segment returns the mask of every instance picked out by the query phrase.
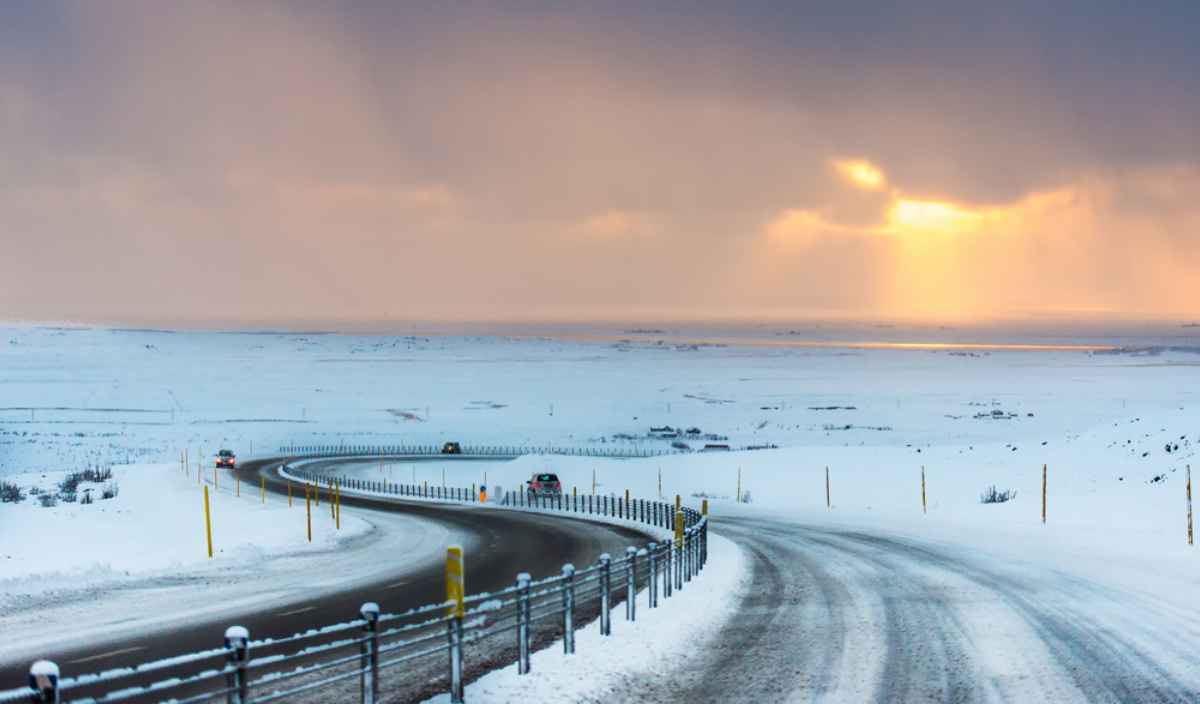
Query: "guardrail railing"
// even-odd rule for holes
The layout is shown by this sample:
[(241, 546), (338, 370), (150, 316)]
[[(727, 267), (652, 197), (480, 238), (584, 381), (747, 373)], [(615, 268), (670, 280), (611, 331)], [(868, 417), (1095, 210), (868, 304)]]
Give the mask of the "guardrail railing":
[(682, 449), (595, 447), (515, 446), (487, 445), (460, 445), (460, 452), (444, 453), (441, 445), (340, 445), (286, 445), (279, 448), (280, 455), (302, 455), (312, 457), (375, 456), (434, 456), (443, 455), (451, 458), (458, 455), (473, 457), (513, 458), (525, 455), (552, 455), (615, 458), (619, 459), (652, 457), (687, 453)]
[[(229, 626), (220, 647), (99, 673), (65, 676), (54, 662), (42, 660), (31, 665), (28, 686), (0, 692), (0, 703), (77, 701), (106, 702), (170, 701), (180, 703), (223, 701), (233, 704), (263, 703), (293, 699), (340, 686), (357, 692), (337, 692), (337, 700), (376, 704), (383, 690), (417, 683), (416, 699), (448, 691), (452, 702), (463, 702), (466, 666), (474, 662), (476, 671), (516, 661), (520, 675), (530, 672), (530, 654), (539, 645), (561, 638), (564, 653), (575, 653), (575, 631), (597, 617), (601, 635), (612, 635), (614, 607), (624, 602), (625, 621), (636, 620), (636, 594), (646, 590), (649, 609), (683, 588), (707, 563), (707, 500), (701, 511), (661, 501), (615, 496), (509, 493), (489, 506), (624, 520), (674, 530), (672, 538), (626, 548), (624, 555), (602, 554), (586, 569), (564, 564), (560, 574), (538, 580), (521, 572), (514, 585), (496, 593), (464, 594), (461, 548), (450, 547), (447, 557), (447, 601), (385, 614), (376, 602), (365, 602), (350, 621), (317, 627), (285, 638), (255, 640), (243, 626)], [(344, 490), (418, 496), (418, 488), (291, 469), (287, 473), (318, 485), (333, 481)], [(441, 499), (462, 504), (480, 502), (475, 488), (449, 492)], [(162, 678), (143, 685), (148, 676)]]

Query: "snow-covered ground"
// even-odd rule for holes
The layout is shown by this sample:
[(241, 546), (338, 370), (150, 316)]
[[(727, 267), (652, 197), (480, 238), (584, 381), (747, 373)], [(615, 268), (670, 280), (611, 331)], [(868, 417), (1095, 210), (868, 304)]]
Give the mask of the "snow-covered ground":
[[(525, 443), (668, 449), (671, 441), (778, 447), (744, 452), (710, 452), (621, 461), (556, 456), (524, 457), (512, 462), (394, 462), (358, 466), (355, 471), (396, 481), (519, 487), (533, 472), (555, 471), (569, 490), (617, 494), (710, 499), (717, 534), (723, 517), (752, 518), (943, 545), (949, 554), (977, 555), (982, 562), (1071, 575), (1141, 595), (1168, 611), (1188, 607), (1187, 587), (1200, 580), (1200, 570), (1186, 541), (1185, 476), (1200, 444), (1200, 357), (1188, 349), (1139, 348), (1110, 353), (1088, 348), (947, 348), (791, 346), (789, 338), (698, 345), (661, 341), (658, 333), (631, 333), (628, 340), (566, 338), (182, 333), (18, 327), (0, 331), (10, 344), (0, 347), (0, 473), (39, 474), (113, 463), (120, 472), (156, 472), (180, 493), (179, 515), (190, 561), (202, 557), (198, 491), (174, 468), (180, 451), (207, 456), (220, 446), (267, 455), (279, 444)], [(13, 600), (14, 584), (35, 584), (42, 573), (119, 575), (139, 528), (158, 519), (154, 510), (132, 514), (138, 482), (124, 477), (118, 498), (86, 506), (0, 505), (0, 554), (23, 556), (0, 560), (0, 599)], [(39, 525), (71, 526), (69, 516), (97, 509), (137, 527), (106, 544), (89, 538), (63, 554), (83, 557), (66, 570), (34, 563)], [(216, 520), (267, 520), (253, 489), (237, 503), (225, 494), (215, 500)], [(700, 428), (701, 438), (650, 438), (650, 427)], [(980, 493), (991, 486), (1016, 492), (1008, 503), (981, 505)], [(1041, 522), (1042, 465), (1048, 466), (1048, 517)], [(158, 469), (121, 470), (125, 459), (167, 463)], [(170, 569), (173, 556), (165, 548), (144, 569)], [(215, 539), (234, 559), (250, 548)], [(66, 536), (93, 529), (80, 526), (45, 533)], [(221, 518), (232, 504), (243, 519)], [(832, 506), (826, 507), (826, 467)], [(921, 506), (922, 467), (927, 501)], [(1180, 337), (1175, 347), (1197, 343)]]
[[(393, 481), (484, 483), (515, 489), (534, 471), (557, 470), (568, 487), (604, 492), (656, 495), (661, 471), (663, 495), (710, 494), (716, 512), (727, 511), (740, 480), (754, 510), (783, 510), (821, 521), (852, 521), (926, 535), (1024, 541), (1092, 552), (1176, 555), (1184, 548), (1183, 474), (1200, 440), (1200, 356), (1180, 349), (1105, 354), (1086, 348), (1013, 349), (789, 346), (791, 335), (705, 345), (682, 344), (657, 331), (631, 331), (624, 339), (211, 333), (25, 327), (0, 328), (0, 452), (0, 473), (58, 472), (132, 460), (176, 463), (181, 450), (206, 462), (217, 447), (267, 454), (279, 443), (434, 443), (449, 439), (475, 443), (631, 446), (666, 449), (672, 440), (647, 437), (650, 426), (699, 429), (736, 445), (779, 445), (780, 449), (733, 453), (697, 453), (644, 460), (608, 461), (560, 457), (525, 457), (511, 464), (428, 462), (383, 467)], [(117, 499), (86, 506), (0, 505), (3, 535), (27, 535), (47, 521), (59, 529), (44, 535), (99, 534), (75, 516), (117, 515), (111, 545), (132, 545), (144, 525), (173, 518), (182, 528), (159, 544), (182, 546), (133, 559), (128, 548), (106, 555), (87, 537), (66, 555), (85, 556), (67, 571), (91, 568), (87, 555), (117, 574), (132, 560), (151, 569), (203, 555), (197, 495), (173, 472), (162, 469), (180, 510), (145, 508), (146, 515), (122, 514), (145, 492), (131, 476)], [(57, 569), (32, 562), (42, 540), (4, 540), (3, 579)], [(224, 496), (215, 500), (217, 550), (237, 550), (222, 534), (244, 535), (223, 511)], [(1017, 491), (1014, 502), (981, 506), (978, 494), (991, 485)], [(1049, 522), (1040, 525), (1041, 465), (1049, 465)], [(920, 513), (920, 468), (926, 469), (928, 515)], [(825, 467), (830, 473), (833, 510), (825, 510)], [(255, 520), (253, 492), (242, 500), (246, 520)], [(260, 539), (274, 545), (271, 529)]]
[[(598, 620), (576, 633), (576, 653), (565, 655), (560, 643), (531, 655), (530, 675), (519, 675), (515, 664), (490, 673), (467, 686), (464, 695), (468, 701), (501, 703), (602, 701), (623, 700), (623, 692), (630, 682), (655, 676), (667, 661), (681, 668), (699, 659), (711, 641), (732, 615), (746, 588), (747, 574), (743, 552), (729, 540), (713, 535), (709, 545), (709, 565), (701, 575), (669, 598), (660, 597), (659, 608), (650, 610), (648, 591), (638, 594), (636, 607), (637, 619), (633, 623), (623, 620), (624, 608), (614, 610), (612, 636), (601, 636)], [(429, 700), (433, 702), (450, 702), (449, 694), (444, 694)]]
[[(181, 450), (209, 455), (226, 446), (244, 456), (271, 451), (284, 441), (308, 444), (465, 441), (498, 444), (549, 443), (669, 448), (670, 440), (645, 438), (650, 426), (694, 427), (736, 445), (845, 446), (964, 445), (1062, 437), (1106, 423), (1173, 409), (1195, 400), (1196, 355), (1170, 351), (1157, 356), (1102, 355), (1083, 350), (850, 349), (778, 346), (792, 337), (775, 337), (756, 346), (665, 344), (657, 334), (629, 334), (630, 342), (513, 337), (372, 336), (163, 332), (15, 327), (0, 330), (0, 473), (61, 470), (134, 461), (174, 462)], [(1005, 420), (975, 419), (996, 410), (1016, 415)], [(684, 439), (698, 448), (705, 440)]]
[[(403, 516), (373, 516), (368, 520), (344, 510), (339, 531), (323, 503), (313, 516), (313, 542), (308, 543), (303, 493), (290, 509), (286, 498), (268, 493), (263, 503), (257, 486), (237, 486), (226, 470), (214, 489), (211, 468), (206, 468), (204, 484), (197, 484), (194, 466), (186, 477), (177, 464), (115, 466), (111, 482), (120, 487), (116, 497), (88, 504), (60, 502), (46, 509), (30, 497), (20, 504), (0, 504), (0, 629), (9, 636), (0, 643), (0, 664), (42, 648), (49, 651), (91, 640), (171, 628), (174, 624), (267, 603), (281, 606), (365, 580), (396, 566), (362, 558), (368, 551), (379, 550), (408, 557), (413, 568), (442, 556), (442, 547), (450, 538), (441, 527)], [(26, 488), (37, 486), (54, 491), (63, 473), (6, 476), (5, 480)], [(204, 525), (202, 485), (209, 487), (215, 557), (208, 558)]]
[[(197, 481), (194, 466), (186, 478), (177, 463), (115, 466), (112, 483), (120, 487), (117, 497), (106, 500), (97, 499), (92, 504), (63, 503), (47, 508), (30, 499), (0, 510), (0, 534), (26, 537), (0, 543), (0, 600), (36, 593), (45, 589), (92, 588), (128, 577), (141, 578), (148, 573), (208, 563), (202, 486), (209, 489), (214, 564), (257, 561), (265, 554), (285, 550), (324, 550), (369, 530), (367, 522), (347, 513), (337, 531), (327, 512), (318, 512), (313, 523), (313, 543), (308, 543), (303, 492), (298, 486), (299, 499), (290, 510), (286, 498), (268, 494), (261, 499), (259, 486), (237, 486), (226, 469), (216, 490), (212, 486), (213, 468), (205, 467), (203, 485)], [(39, 486), (45, 494), (54, 491), (64, 472), (7, 476), (5, 480), (27, 488)]]

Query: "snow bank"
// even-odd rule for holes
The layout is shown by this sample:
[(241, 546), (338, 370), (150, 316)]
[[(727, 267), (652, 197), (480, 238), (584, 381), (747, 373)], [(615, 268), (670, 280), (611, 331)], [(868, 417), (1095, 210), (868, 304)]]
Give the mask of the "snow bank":
[[(327, 514), (314, 514), (312, 544), (307, 541), (303, 496), (290, 511), (286, 497), (267, 494), (265, 503), (260, 498), (258, 486), (241, 486), (240, 497), (234, 479), (225, 469), (215, 490), (210, 467), (203, 485), (196, 482), (194, 466), (187, 478), (175, 464), (115, 466), (113, 482), (120, 488), (115, 498), (95, 501), (91, 504), (60, 502), (51, 508), (39, 505), (36, 496), (28, 496), (22, 503), (0, 503), (0, 578), (0, 610), (49, 589), (60, 591), (94, 587), (171, 570), (204, 566), (219, 569), (227, 565), (253, 563), (280, 551), (320, 551), (368, 531), (369, 523), (345, 513), (338, 532)], [(5, 481), (52, 492), (66, 472), (6, 476)], [(207, 558), (202, 486), (209, 487), (214, 559)]]
[[(528, 702), (575, 702), (583, 700), (603, 700), (607, 695), (620, 702), (623, 685), (630, 681), (653, 676), (665, 666), (684, 668), (703, 653), (706, 645), (722, 628), (738, 606), (749, 582), (743, 553), (732, 541), (710, 534), (708, 564), (703, 572), (668, 599), (660, 597), (660, 608), (648, 609), (648, 594), (644, 591), (638, 596), (637, 619), (633, 624), (623, 620), (623, 609), (614, 610), (611, 636), (600, 636), (598, 620), (576, 634), (576, 654), (564, 655), (560, 641), (531, 655), (531, 674), (518, 676), (516, 663), (489, 673), (465, 688), (466, 701), (524, 704)], [(449, 694), (443, 694), (428, 701), (449, 702)]]

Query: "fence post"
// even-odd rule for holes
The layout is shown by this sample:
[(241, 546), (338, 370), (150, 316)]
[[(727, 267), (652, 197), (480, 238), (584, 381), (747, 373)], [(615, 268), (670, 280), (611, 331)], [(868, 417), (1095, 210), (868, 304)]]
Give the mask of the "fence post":
[(463, 682), (462, 623), (465, 610), (464, 602), (465, 594), (465, 564), (462, 546), (452, 545), (447, 548), (446, 567), (446, 594), (448, 625), (448, 647), (450, 675), (450, 694), (452, 703), (457, 704), (463, 701)]
[(463, 616), (457, 616), (448, 621), (448, 630), (450, 665), (450, 699), (453, 704), (461, 704), (464, 700), (463, 667)]
[(46, 660), (40, 660), (31, 664), (29, 672), (29, 688), (35, 692), (33, 701), (51, 704), (59, 704), (60, 700), (59, 691), (59, 682), (60, 672), (59, 668), (54, 662)]
[(693, 560), (692, 559), (692, 551), (694, 544), (693, 536), (694, 532), (692, 528), (685, 529), (684, 544), (684, 559), (683, 563), (684, 571), (684, 582), (691, 582)]
[(248, 679), (246, 673), (246, 664), (249, 659), (249, 633), (247, 629), (241, 626), (231, 626), (225, 631), (224, 642), (229, 663), (234, 669), (226, 676), (229, 690), (227, 701), (231, 704), (247, 704), (249, 697)]
[(675, 514), (675, 539), (673, 547), (674, 559), (674, 586), (676, 590), (682, 590), (683, 586), (683, 567), (682, 562), (684, 538), (684, 514), (678, 510)]
[(638, 549), (632, 546), (626, 547), (626, 619), (631, 622), (636, 620), (636, 572)]
[(611, 635), (610, 592), (611, 558), (607, 552), (599, 557), (600, 567), (600, 598), (601, 602), (600, 621), (600, 627), (601, 635), (606, 636)]
[(529, 636), (530, 632), (530, 587), (531, 577), (529, 573), (521, 573), (517, 575), (518, 598), (518, 627), (517, 631), (518, 641), (518, 674), (528, 674), (530, 670)]
[(648, 558), (648, 608), (657, 608), (657, 571), (656, 556), (657, 544), (652, 542), (648, 544), (646, 551)]
[(573, 623), (574, 593), (574, 581), (575, 569), (572, 564), (568, 563), (562, 567), (563, 584), (562, 591), (564, 643), (564, 654), (575, 654), (575, 643)]
[(378, 622), (380, 611), (378, 604), (373, 602), (366, 602), (360, 608), (360, 614), (364, 621), (364, 631), (366, 635), (361, 644), (361, 656), (360, 668), (362, 672), (361, 681), (361, 701), (365, 704), (374, 704), (378, 701), (379, 693), (379, 651)]

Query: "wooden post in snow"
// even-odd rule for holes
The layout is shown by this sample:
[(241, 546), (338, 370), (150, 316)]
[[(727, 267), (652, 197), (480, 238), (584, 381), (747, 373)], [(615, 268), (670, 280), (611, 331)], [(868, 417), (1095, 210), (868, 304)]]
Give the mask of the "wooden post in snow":
[(1046, 463), (1043, 467), (1042, 498), (1042, 523), (1046, 524), (1047, 508), (1047, 476), (1048, 472)]
[(927, 514), (926, 484), (926, 474), (924, 466), (922, 466), (921, 475), (921, 495), (923, 514)]
[(1192, 498), (1192, 491), (1190, 465), (1187, 465), (1186, 474), (1187, 520), (1187, 539), (1189, 547), (1193, 545), (1193, 521)]
[(825, 483), (827, 503), (827, 509), (831, 509), (831, 503), (830, 480), (829, 469), (827, 465), (826, 470), (826, 481)]

